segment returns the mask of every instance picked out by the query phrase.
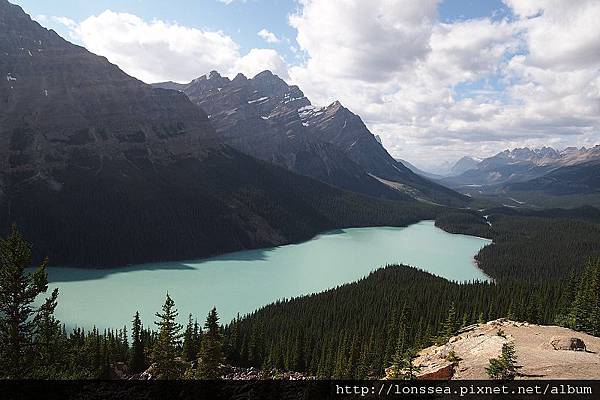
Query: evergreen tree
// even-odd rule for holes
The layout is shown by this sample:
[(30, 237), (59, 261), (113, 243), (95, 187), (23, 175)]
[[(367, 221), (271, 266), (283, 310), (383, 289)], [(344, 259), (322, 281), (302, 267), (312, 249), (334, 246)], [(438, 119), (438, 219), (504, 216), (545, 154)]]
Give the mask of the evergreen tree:
[(222, 339), (219, 325), (218, 323), (219, 319), (216, 308), (214, 306), (208, 315), (204, 326), (205, 331), (202, 337), (201, 347), (198, 355), (199, 363), (197, 369), (197, 377), (200, 379), (220, 379), (220, 365), (223, 361), (222, 344)]
[(36, 359), (34, 363), (34, 370), (33, 377), (41, 379), (61, 379), (65, 368), (65, 356), (66, 344), (64, 335), (60, 323), (54, 316), (54, 311), (57, 305), (58, 289), (55, 289), (50, 297), (41, 306), (38, 313), (35, 318), (36, 332), (34, 339), (33, 347), (36, 354)]
[(182, 373), (182, 365), (175, 360), (178, 355), (178, 347), (181, 336), (180, 332), (183, 327), (176, 322), (178, 313), (174, 302), (167, 292), (165, 303), (162, 308), (162, 313), (156, 312), (158, 319), (155, 323), (159, 328), (158, 336), (152, 352), (152, 360), (156, 365), (156, 373), (160, 379), (177, 379), (181, 377)]
[(486, 367), (486, 372), (491, 379), (506, 380), (511, 380), (515, 378), (517, 374), (517, 370), (522, 367), (516, 364), (516, 357), (514, 347), (512, 344), (505, 343), (503, 344), (500, 357), (490, 359), (488, 367)]
[(144, 351), (144, 346), (142, 340), (142, 331), (143, 329), (139, 314), (136, 310), (132, 324), (132, 341), (130, 363), (130, 370), (134, 373), (138, 373), (144, 371), (146, 367), (146, 363)]
[(26, 268), (30, 267), (32, 263), (32, 253), (30, 245), (25, 241), (14, 224), (7, 238), (0, 238), (0, 375), (8, 378), (15, 379), (27, 377), (32, 367), (33, 342), (37, 329), (35, 318), (40, 312), (44, 312), (49, 316), (53, 311), (52, 303), (56, 301), (58, 290), (54, 291), (49, 299), (39, 308), (32, 306), (37, 296), (47, 291), (48, 283), (46, 268), (48, 260), (44, 259), (32, 273), (26, 272)]
[(395, 380), (413, 380), (418, 379), (416, 375), (419, 371), (419, 367), (414, 365), (413, 361), (416, 356), (416, 352), (413, 349), (409, 348), (404, 351), (400, 352), (400, 348), (396, 353), (393, 359), (393, 363), (388, 373), (388, 378)]
[(192, 314), (189, 314), (188, 319), (188, 323), (184, 332), (183, 337), (183, 343), (182, 356), (185, 361), (191, 361), (195, 359), (199, 350), (196, 347), (194, 327), (194, 323), (192, 319)]
[(457, 313), (454, 301), (452, 302), (445, 321), (442, 327), (441, 337), (438, 340), (439, 343), (442, 343), (446, 341), (455, 334), (458, 328)]

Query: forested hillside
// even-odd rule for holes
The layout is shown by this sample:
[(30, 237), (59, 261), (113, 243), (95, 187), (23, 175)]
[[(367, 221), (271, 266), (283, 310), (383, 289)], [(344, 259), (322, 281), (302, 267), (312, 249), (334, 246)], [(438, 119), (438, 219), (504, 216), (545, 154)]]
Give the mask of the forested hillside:
[[(451, 282), (412, 267), (391, 266), (375, 271), (365, 278), (322, 293), (276, 302), (230, 323), (224, 328), (219, 326), (216, 310), (210, 311), (203, 329), (190, 317), (185, 330), (177, 323), (178, 315), (174, 300), (167, 296), (162, 310), (155, 315), (158, 332), (149, 327), (151, 321), (141, 321), (134, 309), (132, 328), (85, 332), (78, 329), (68, 333), (54, 317), (54, 311), (60, 300), (59, 289), (47, 295), (46, 260), (31, 275), (26, 269), (32, 262), (31, 246), (27, 244), (14, 227), (11, 234), (0, 242), (0, 327), (0, 376), (8, 378), (104, 378), (126, 376), (146, 370), (147, 377), (170, 379), (211, 379), (222, 376), (221, 363), (238, 366), (253, 366), (267, 371), (290, 370), (322, 378), (380, 378), (389, 366), (399, 373), (408, 365), (417, 350), (434, 342), (443, 342), (463, 326), (500, 317), (545, 324), (555, 323), (600, 336), (600, 259), (574, 266), (568, 277), (564, 268), (557, 271), (561, 274), (544, 280), (525, 268), (522, 281), (501, 275), (493, 282)], [(36, 297), (49, 296), (40, 306), (33, 304)], [(549, 247), (546, 251), (555, 255), (562, 250)], [(589, 223), (571, 221), (575, 227)]]
[(278, 245), (307, 239), (321, 231), (341, 227), (380, 225), (403, 225), (433, 216), (433, 208), (419, 203), (405, 194), (394, 192), (395, 203), (355, 195), (253, 158), (223, 144), (205, 113), (180, 92), (151, 87), (129, 76), (105, 59), (69, 42), (35, 22), (18, 6), (0, 0), (0, 76), (11, 77), (0, 81), (0, 233), (14, 222), (35, 245), (36, 256), (51, 255), (51, 264), (106, 267), (144, 262), (198, 258), (225, 252)]
[(487, 220), (473, 212), (458, 211), (449, 213), (442, 213), (436, 221), (436, 226), (452, 233), (463, 233), (492, 238), (494, 243), (482, 249), (476, 257), (479, 267), (490, 276), (497, 280), (521, 282), (525, 281), (540, 282), (567, 278), (573, 271), (581, 269), (587, 261), (600, 256), (600, 210), (592, 207), (583, 207), (575, 209), (565, 210), (560, 209), (535, 211), (531, 210), (517, 210), (509, 208), (500, 208), (485, 210)]
[(390, 266), (372, 273), (362, 280), (326, 292), (273, 304), (231, 324), (226, 330), (232, 349), (231, 358), (240, 364), (305, 371), (320, 377), (353, 378), (381, 377), (384, 368), (389, 367), (394, 359), (403, 358), (412, 352), (451, 335), (461, 326), (504, 316), (511, 314), (514, 318), (543, 323), (552, 322), (559, 302), (559, 286), (541, 284), (533, 288), (526, 285), (498, 285), (487, 282), (457, 284), (410, 267)]
[(210, 151), (200, 160), (191, 158), (166, 165), (152, 164), (140, 159), (136, 166), (126, 161), (110, 165), (107, 161), (101, 170), (74, 167), (58, 176), (62, 184), (61, 190), (55, 190), (42, 181), (34, 181), (13, 192), (8, 201), (0, 202), (0, 221), (4, 229), (14, 222), (35, 245), (37, 256), (51, 254), (51, 265), (89, 265), (103, 267), (153, 261), (197, 258), (244, 249), (266, 247), (305, 240), (323, 231), (344, 227), (385, 225), (402, 226), (435, 216), (435, 207), (411, 200), (405, 202), (380, 200), (341, 190), (240, 153), (228, 147)]

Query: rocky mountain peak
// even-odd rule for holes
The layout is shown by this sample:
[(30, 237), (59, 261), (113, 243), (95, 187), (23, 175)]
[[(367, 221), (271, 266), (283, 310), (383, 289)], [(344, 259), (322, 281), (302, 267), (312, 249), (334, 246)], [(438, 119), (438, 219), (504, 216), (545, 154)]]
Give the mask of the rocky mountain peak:
[(222, 77), (219, 72), (218, 72), (214, 70), (210, 72), (207, 78), (208, 80), (213, 79), (218, 79), (222, 78)]
[(231, 80), (232, 84), (237, 85), (243, 84), (247, 82), (248, 80), (248, 79), (244, 74), (240, 73), (238, 73), (232, 81)]
[(107, 60), (69, 42), (35, 22), (19, 7), (0, 0), (0, 96), (3, 104), (0, 108), (0, 138), (6, 145), (0, 147), (0, 164), (2, 171), (14, 174), (17, 170), (21, 177), (51, 175), (51, 171), (74, 161), (92, 169), (108, 158), (121, 159), (133, 157), (155, 161), (169, 159), (175, 154), (180, 155), (198, 152), (214, 134), (204, 112), (190, 102), (184, 94), (171, 90), (155, 89), (129, 76)]
[[(436, 196), (439, 202), (454, 201), (461, 196), (447, 189), (424, 180), (393, 159), (358, 116), (336, 101), (325, 107), (314, 107), (297, 85), (288, 85), (283, 79), (267, 70), (249, 79), (239, 73), (234, 80), (201, 92), (191, 85), (182, 89), (192, 100), (211, 115), (211, 121), (217, 132), (228, 144), (255, 157), (282, 165), (295, 171), (350, 190), (359, 191), (372, 195), (384, 195), (393, 198), (407, 196), (401, 185), (394, 187), (377, 179), (409, 183), (416, 189), (412, 193), (423, 191), (423, 198)], [(218, 79), (202, 80), (204, 87)]]
[(286, 82), (279, 77), (268, 70), (266, 70), (261, 72), (252, 78), (252, 82), (254, 86), (258, 89), (262, 91), (267, 95), (274, 95), (272, 96), (282, 95), (290, 91), (290, 87), (288, 86)]

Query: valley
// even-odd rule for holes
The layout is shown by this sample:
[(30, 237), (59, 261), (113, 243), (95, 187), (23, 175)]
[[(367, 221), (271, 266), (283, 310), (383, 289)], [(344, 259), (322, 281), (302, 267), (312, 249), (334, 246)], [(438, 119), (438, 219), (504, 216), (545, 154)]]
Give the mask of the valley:
[(403, 228), (355, 228), (332, 231), (300, 244), (225, 254), (212, 258), (171, 263), (148, 264), (106, 269), (60, 268), (55, 266), (49, 270), (49, 290), (59, 288), (61, 299), (55, 315), (70, 328), (79, 327), (89, 330), (95, 326), (100, 329), (121, 327), (128, 324), (136, 309), (145, 323), (152, 321), (166, 291), (176, 300), (180, 314), (179, 322), (184, 323), (188, 314), (216, 306), (224, 323), (230, 322), (238, 315), (246, 315), (272, 302), (319, 292), (360, 279), (375, 269), (389, 264), (402, 263), (416, 266), (436, 275), (455, 281), (485, 280), (486, 276), (473, 264), (473, 256), (490, 241), (462, 235), (451, 235), (435, 227), (433, 221), (425, 221)]
[[(417, 25), (437, 24), (423, 53), (394, 73), (374, 70), (387, 53), (371, 43), (334, 46), (325, 52), (378, 49), (368, 64), (350, 56), (332, 70), (308, 77), (299, 71), (319, 65), (303, 59), (316, 43), (299, 34), (296, 41), (261, 29), (257, 35), (274, 48), (253, 48), (245, 55), (224, 30), (214, 32), (108, 10), (79, 22), (63, 17), (27, 14), (19, 5), (0, 1), (0, 381), (156, 380), (207, 381), (238, 378), (343, 380), (422, 379), (429, 377), (488, 379), (562, 378), (598, 378), (587, 371), (598, 363), (598, 356), (581, 353), (580, 337), (596, 352), (600, 335), (600, 149), (593, 128), (580, 122), (566, 131), (586, 147), (525, 147), (566, 121), (529, 121), (519, 130), (500, 118), (502, 129), (490, 135), (497, 116), (513, 105), (501, 96), (478, 104), (501, 79), (492, 79), (469, 100), (469, 89), (445, 75), (462, 76), (477, 88), (476, 75), (432, 65), (453, 57), (425, 55), (446, 48), (437, 42), (454, 23), (421, 16)], [(86, 35), (87, 29), (105, 18), (128, 23), (117, 35)], [(162, 35), (135, 34), (144, 51), (135, 55), (135, 45), (120, 41), (139, 28), (179, 33), (167, 46)], [(181, 65), (166, 67), (175, 47), (189, 39), (211, 42), (211, 46), (192, 46), (176, 56)], [(353, 87), (345, 63), (362, 72), (364, 86)], [(131, 67), (158, 49), (144, 67), (161, 66), (158, 74)], [(211, 7), (255, 7), (257, 2), (221, 2)], [(303, 15), (287, 14), (289, 26), (300, 31)], [(423, 159), (444, 164), (433, 172), (418, 167)], [(290, 46), (288, 57), (278, 57), (276, 46)], [(470, 350), (485, 342), (491, 346), (477, 356)], [(70, 29), (67, 36), (47, 27), (58, 24)], [(89, 46), (90, 37), (105, 40), (106, 47)], [(217, 46), (230, 46), (222, 60), (215, 54)], [(130, 57), (103, 51), (116, 45)], [(487, 120), (483, 130), (470, 125), (476, 118)], [(514, 364), (515, 358), (528, 363), (521, 374)], [(435, 97), (447, 99), (443, 106), (426, 103)], [(563, 358), (571, 360), (563, 376), (560, 371)], [(444, 89), (427, 87), (432, 81), (450, 86)], [(544, 348), (538, 354), (530, 351), (531, 342)], [(475, 148), (490, 156), (467, 155)], [(378, 13), (374, 26), (388, 20)], [(454, 165), (445, 159), (460, 152)], [(311, 2), (299, 2), (298, 9), (315, 5)], [(400, 102), (398, 90), (410, 90)], [(497, 152), (503, 145), (522, 146)], [(413, 43), (421, 34), (398, 43)], [(394, 23), (381, 32), (403, 27)]]

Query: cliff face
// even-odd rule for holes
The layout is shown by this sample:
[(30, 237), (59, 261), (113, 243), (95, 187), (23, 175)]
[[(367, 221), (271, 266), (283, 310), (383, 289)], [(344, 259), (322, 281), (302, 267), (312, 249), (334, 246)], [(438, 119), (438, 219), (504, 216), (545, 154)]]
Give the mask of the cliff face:
[(2, 0), (0, 4), (0, 125), (0, 164), (5, 183), (14, 185), (31, 178), (52, 180), (53, 169), (62, 169), (72, 164), (87, 168), (100, 168), (106, 158), (136, 161), (142, 158), (152, 161), (167, 160), (174, 156), (195, 155), (214, 138), (214, 132), (205, 113), (189, 102), (183, 94), (154, 88), (130, 77), (108, 61), (64, 40), (53, 31), (45, 29), (31, 19), (19, 7)]
[[(600, 379), (600, 338), (557, 326), (543, 326), (500, 319), (465, 328), (445, 344), (440, 346), (433, 346), (422, 350), (413, 362), (414, 366), (420, 366), (419, 379), (457, 379), (468, 380), (489, 379), (485, 369), (489, 363), (489, 359), (500, 356), (503, 343), (513, 343), (518, 365), (521, 366), (517, 379)], [(454, 357), (448, 356), (453, 351)]]

